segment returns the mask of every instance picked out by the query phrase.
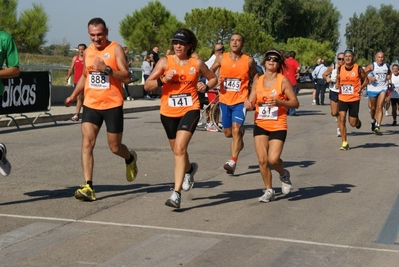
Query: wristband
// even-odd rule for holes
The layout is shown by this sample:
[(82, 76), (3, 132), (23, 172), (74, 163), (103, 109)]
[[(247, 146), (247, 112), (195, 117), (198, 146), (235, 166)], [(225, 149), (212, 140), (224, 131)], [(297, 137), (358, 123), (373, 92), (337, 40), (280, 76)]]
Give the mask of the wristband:
[(208, 85), (206, 85), (206, 89), (205, 92), (208, 92), (210, 89)]
[(157, 79), (158, 87), (162, 87), (164, 83), (162, 82), (161, 78), (159, 78)]

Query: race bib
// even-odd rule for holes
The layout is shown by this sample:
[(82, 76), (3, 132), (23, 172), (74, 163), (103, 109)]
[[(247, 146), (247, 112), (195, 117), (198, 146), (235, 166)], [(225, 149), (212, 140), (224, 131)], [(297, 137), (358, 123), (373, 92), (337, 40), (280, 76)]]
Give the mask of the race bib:
[(267, 104), (259, 104), (259, 106), (258, 110), (259, 110), (258, 114), (257, 119), (268, 120), (277, 120), (278, 116), (278, 106), (272, 107), (267, 106)]
[(354, 89), (353, 85), (342, 85), (341, 88), (341, 93), (344, 94), (352, 94), (354, 93)]
[(386, 74), (384, 73), (377, 73), (375, 76), (378, 81), (385, 81), (386, 79)]
[(224, 89), (228, 91), (232, 91), (237, 92), (240, 90), (241, 84), (241, 79), (239, 78), (225, 78), (224, 81)]
[(98, 89), (105, 90), (110, 88), (110, 80), (109, 75), (106, 74), (102, 72), (89, 72), (89, 87), (94, 89)]
[(192, 106), (193, 104), (193, 102), (192, 97), (190, 93), (185, 93), (187, 94), (178, 94), (170, 95), (168, 99), (168, 105), (171, 107), (183, 107)]

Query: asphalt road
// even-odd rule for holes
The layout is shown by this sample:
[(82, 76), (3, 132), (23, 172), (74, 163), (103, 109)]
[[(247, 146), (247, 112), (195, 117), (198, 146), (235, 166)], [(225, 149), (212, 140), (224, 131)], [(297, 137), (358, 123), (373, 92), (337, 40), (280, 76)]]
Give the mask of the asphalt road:
[(398, 148), (398, 127), (391, 127), (392, 117), (385, 117), (382, 128), (383, 136), (377, 136), (370, 132), (367, 99), (362, 99), (360, 116), (364, 126), (359, 130), (349, 127), (348, 142), (352, 150), (340, 151), (341, 140), (336, 135), (336, 123), (330, 114), (329, 106), (312, 106), (310, 95), (300, 95), (299, 117), (289, 117), (289, 132), (282, 156), (286, 167), (291, 173), (294, 191), (286, 196), (282, 196), (277, 173), (273, 171), (273, 179), (278, 198), (271, 203), (258, 203), (257, 198), (262, 195), (263, 186), (253, 145), (252, 130), (253, 113), (249, 111), (246, 123), (245, 147), (240, 156), (235, 176), (228, 176), (221, 167), (229, 157), (230, 140), (221, 133), (196, 132), (189, 146), (190, 160), (200, 164), (193, 190), (182, 194), (181, 210), (174, 210), (164, 205), (173, 183), (173, 158), (157, 111), (126, 113), (123, 143), (138, 152), (139, 177), (132, 183), (126, 182), (124, 161), (111, 153), (107, 146), (105, 128), (101, 130), (95, 150), (94, 184), (98, 201), (81, 203), (74, 198), (74, 192), (83, 181), (80, 161), (81, 135), (79, 124), (68, 121), (40, 124), (33, 128), (28, 125), (17, 128), (0, 128), (0, 140), (7, 145), (9, 158), (13, 167), (11, 176), (0, 178), (0, 266), (184, 266), (398, 266), (399, 258), (398, 236), (399, 224), (398, 181), (395, 166)]

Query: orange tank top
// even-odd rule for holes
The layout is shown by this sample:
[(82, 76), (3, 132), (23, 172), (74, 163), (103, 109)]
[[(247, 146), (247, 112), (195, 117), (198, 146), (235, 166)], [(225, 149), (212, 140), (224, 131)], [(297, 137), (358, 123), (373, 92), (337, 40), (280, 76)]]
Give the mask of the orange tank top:
[(254, 121), (257, 126), (265, 130), (270, 132), (282, 130), (287, 130), (287, 112), (286, 108), (281, 106), (269, 108), (266, 104), (267, 99), (271, 97), (277, 98), (285, 101), (287, 99), (282, 90), (282, 83), (284, 76), (283, 74), (277, 74), (276, 80), (274, 84), (271, 88), (263, 88), (264, 80), (265, 75), (261, 75), (258, 80), (255, 90), (256, 90), (256, 109), (254, 117)]
[(353, 67), (350, 71), (346, 70), (345, 66), (341, 66), (339, 72), (340, 70), (339, 77), (339, 96), (338, 96), (340, 101), (349, 102), (358, 101), (361, 97), (359, 93), (361, 85), (361, 79), (359, 73), (359, 66), (355, 63)]
[(238, 61), (234, 61), (230, 59), (229, 52), (223, 54), (219, 76), (223, 77), (223, 81), (220, 87), (220, 93), (219, 98), (221, 103), (228, 105), (233, 105), (245, 102), (248, 97), (249, 73), (249, 56), (243, 54)]
[(174, 70), (175, 74), (172, 79), (172, 80), (162, 86), (161, 106), (160, 113), (165, 116), (172, 117), (183, 117), (188, 111), (201, 109), (197, 91), (197, 85), (199, 76), (199, 72), (197, 64), (197, 59), (193, 57), (190, 58), (185, 66), (181, 66), (176, 63), (174, 59), (174, 55), (167, 56), (167, 66), (164, 72), (164, 74), (170, 70)]
[(100, 51), (96, 50), (93, 44), (89, 45), (85, 52), (86, 82), (84, 92), (84, 105), (93, 109), (103, 110), (118, 107), (123, 105), (123, 92), (121, 82), (111, 76), (93, 69), (92, 66), (94, 61), (97, 57), (101, 57), (108, 66), (115, 70), (119, 70), (116, 59), (114, 50), (116, 45), (119, 43), (111, 42), (104, 50)]

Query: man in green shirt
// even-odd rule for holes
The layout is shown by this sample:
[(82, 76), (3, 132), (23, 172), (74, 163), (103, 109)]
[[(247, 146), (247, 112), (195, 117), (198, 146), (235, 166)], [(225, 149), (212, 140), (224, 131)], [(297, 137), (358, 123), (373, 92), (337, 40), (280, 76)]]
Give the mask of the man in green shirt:
[[(0, 30), (0, 105), (0, 110), (3, 106), (3, 100), (2, 98), (4, 89), (4, 85), (1, 79), (6, 79), (16, 77), (20, 75), (18, 51), (16, 44), (11, 35), (4, 31)], [(10, 174), (11, 170), (11, 166), (9, 162), (6, 157), (7, 151), (6, 146), (2, 143), (0, 143), (0, 174), (6, 176)], [(6, 65), (6, 68), (3, 68), (3, 65)]]

